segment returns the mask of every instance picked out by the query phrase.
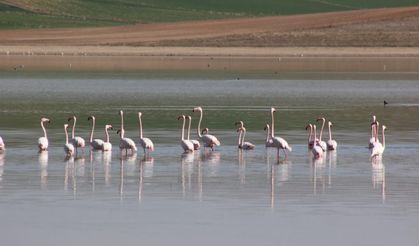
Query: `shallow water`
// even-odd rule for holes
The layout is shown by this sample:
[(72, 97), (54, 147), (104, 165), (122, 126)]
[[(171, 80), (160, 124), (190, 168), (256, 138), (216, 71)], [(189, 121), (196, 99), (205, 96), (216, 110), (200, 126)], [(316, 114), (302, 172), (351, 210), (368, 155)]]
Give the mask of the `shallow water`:
[[(7, 150), (0, 158), (0, 229), (4, 244), (58, 245), (86, 244), (90, 243), (106, 245), (134, 243), (204, 245), (224, 244), (261, 245), (365, 245), (378, 244), (417, 245), (419, 225), (419, 196), (418, 141), (419, 85), (417, 81), (291, 80), (182, 80), (156, 79), (56, 78), (14, 78), (0, 78), (0, 134), (7, 143)], [(89, 153), (88, 148), (78, 158), (66, 160), (62, 148), (64, 141), (63, 125), (71, 114), (77, 114), (77, 135), (87, 138), (90, 127), (87, 117), (92, 114), (96, 115), (98, 125), (95, 137), (103, 138), (103, 125), (108, 122), (119, 128), (118, 112), (121, 108), (125, 111), (127, 136), (137, 139), (136, 111), (142, 111), (146, 137), (153, 139), (156, 149), (149, 159), (144, 159), (142, 151), (136, 156), (123, 156), (117, 148), (118, 137), (114, 131), (110, 135), (115, 149), (109, 154)], [(192, 114), (195, 127), (198, 117), (190, 111), (196, 104), (204, 107), (204, 123), (223, 143), (217, 150), (183, 155), (179, 144), (180, 122), (176, 120), (179, 114)], [(305, 125), (323, 114), (334, 123), (334, 137), (339, 143), (337, 152), (328, 153), (322, 161), (313, 161), (306, 147)], [(277, 108), (276, 132), (287, 140), (294, 148), (287, 161), (276, 161), (276, 150), (265, 150), (263, 126), (270, 120), (269, 109), (272, 105)], [(376, 114), (379, 121), (387, 126), (387, 146), (382, 160), (371, 161), (366, 147), (369, 139), (369, 124), (372, 114)], [(246, 139), (258, 145), (254, 151), (242, 152), (237, 150), (234, 123), (243, 119), (248, 131)], [(50, 117), (52, 122), (48, 127), (50, 146), (48, 153), (37, 154), (36, 140), (42, 134), (38, 120), (41, 115)], [(384, 108), (382, 101), (387, 100), (390, 104)]]

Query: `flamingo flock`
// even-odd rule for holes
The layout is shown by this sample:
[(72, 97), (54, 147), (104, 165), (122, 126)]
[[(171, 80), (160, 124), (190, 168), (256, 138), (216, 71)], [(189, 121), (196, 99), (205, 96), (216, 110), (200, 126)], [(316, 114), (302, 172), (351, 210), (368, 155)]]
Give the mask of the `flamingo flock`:
[[(209, 147), (213, 152), (222, 143), (213, 135), (209, 134), (209, 129), (205, 128), (201, 130), (201, 124), (203, 120), (203, 111), (202, 107), (194, 107), (192, 113), (199, 113), (199, 120), (197, 126), (197, 133), (198, 139), (191, 139), (191, 127), (192, 117), (189, 115), (180, 115), (177, 119), (182, 120), (180, 142), (181, 147), (185, 153), (191, 153), (198, 150), (203, 146), (204, 150)], [(318, 136), (316, 124), (307, 124), (305, 128), (308, 132), (307, 148), (312, 152), (314, 159), (322, 159), (327, 151), (337, 151), (337, 142), (332, 137), (332, 122), (327, 120), (328, 132), (328, 141), (322, 141), (323, 131), (327, 121), (324, 117), (316, 118), (316, 122), (321, 122), (321, 128)], [(275, 135), (275, 116), (276, 108), (270, 108), (271, 124), (265, 124), (266, 137), (265, 142), (265, 147), (276, 149), (278, 160), (280, 157), (280, 150), (284, 155), (284, 160), (287, 160), (289, 152), (292, 152), (292, 148), (284, 138)], [(386, 126), (383, 124), (381, 132), (382, 138), (380, 143), (379, 136), (379, 128), (380, 124), (377, 120), (376, 116), (372, 116), (372, 121), (370, 125), (371, 135), (368, 147), (371, 152), (371, 158), (380, 158), (384, 152), (385, 148), (385, 134)], [(67, 119), (70, 124), (72, 120), (71, 138), (69, 137), (68, 130), (69, 124), (64, 125), (65, 138), (64, 151), (67, 156), (77, 155), (79, 147), (83, 153), (85, 146), (85, 140), (81, 137), (75, 135), (75, 131), (77, 119), (75, 115)], [(94, 138), (94, 133), (96, 125), (96, 118), (92, 115), (87, 118), (92, 124), (89, 139), (89, 143), (91, 151), (99, 151), (108, 152), (112, 150), (112, 146), (110, 139), (109, 130), (113, 130), (112, 124), (106, 124), (104, 128), (105, 134), (105, 140)], [(120, 129), (116, 130), (120, 138), (119, 145), (120, 151), (133, 154), (137, 152), (137, 145), (134, 140), (125, 136), (124, 119), (124, 112), (121, 110), (119, 114), (121, 120)], [(154, 150), (154, 146), (153, 142), (150, 138), (144, 137), (142, 119), (142, 112), (138, 112), (138, 126), (139, 132), (138, 141), (138, 145), (143, 149), (145, 157), (149, 156)], [(237, 145), (238, 149), (245, 150), (252, 150), (257, 146), (245, 140), (246, 129), (242, 120), (235, 123), (238, 136)], [(38, 148), (40, 152), (47, 151), (49, 144), (47, 133), (45, 126), (46, 123), (51, 123), (50, 119), (43, 117), (39, 120), (44, 135), (38, 139)], [(0, 135), (0, 152), (5, 151), (5, 144)]]

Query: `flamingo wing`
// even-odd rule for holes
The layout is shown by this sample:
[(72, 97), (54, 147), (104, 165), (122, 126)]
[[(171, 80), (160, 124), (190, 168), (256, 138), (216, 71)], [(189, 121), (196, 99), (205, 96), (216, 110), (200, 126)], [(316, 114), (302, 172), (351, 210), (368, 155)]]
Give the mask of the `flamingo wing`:
[(214, 145), (216, 146), (220, 146), (220, 142), (215, 136), (208, 134), (206, 134), (202, 136), (201, 139), (207, 148), (208, 147), (213, 147)]
[(141, 140), (140, 138), (140, 143), (143, 149), (147, 149), (153, 151), (154, 151), (154, 145), (152, 141), (150, 140), (152, 139), (146, 138), (142, 138)]
[(188, 140), (181, 140), (181, 146), (185, 152), (193, 152), (194, 150), (194, 146), (192, 142)]
[(38, 140), (38, 146), (40, 150), (45, 150), (47, 149), (49, 144), (48, 139), (44, 137), (40, 137)]

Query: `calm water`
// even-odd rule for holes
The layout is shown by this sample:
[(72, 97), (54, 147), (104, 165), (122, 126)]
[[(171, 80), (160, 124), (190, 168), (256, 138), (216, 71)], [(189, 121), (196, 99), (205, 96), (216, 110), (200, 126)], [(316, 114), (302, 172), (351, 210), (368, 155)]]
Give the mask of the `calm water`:
[[(0, 134), (7, 143), (7, 152), (0, 156), (0, 221), (1, 242), (5, 244), (57, 245), (92, 244), (109, 245), (135, 243), (157, 245), (167, 244), (202, 245), (228, 244), (256, 245), (417, 245), (419, 241), (419, 143), (419, 81), (380, 81), (244, 80), (156, 80), (92, 78), (34, 79), (16, 78), (0, 78)], [(75, 113), (78, 117), (76, 134), (87, 138), (90, 128), (87, 117), (94, 113), (98, 124), (95, 138), (103, 138), (103, 125), (109, 123), (119, 127), (119, 109), (125, 110), (127, 136), (137, 139), (136, 112), (142, 111), (145, 134), (154, 141), (156, 148), (149, 159), (144, 159), (142, 152), (135, 156), (121, 156), (117, 148), (118, 136), (112, 131), (113, 152), (107, 155), (85, 151), (84, 155), (65, 161), (62, 147), (64, 142), (63, 125), (68, 117)], [(179, 114), (191, 114), (196, 126), (197, 116), (190, 111), (196, 104), (204, 107), (204, 123), (221, 141), (223, 145), (214, 152), (205, 152), (183, 155), (179, 144), (180, 124), (176, 119)], [(305, 125), (322, 115), (334, 122), (338, 151), (329, 154), (321, 161), (313, 161), (306, 147)], [(265, 150), (263, 125), (270, 120), (269, 109), (272, 105), (278, 108), (276, 131), (294, 147), (288, 161), (277, 163), (274, 150)], [(372, 114), (376, 114), (379, 121), (388, 127), (386, 149), (382, 161), (371, 162), (367, 145), (369, 138), (369, 123)], [(248, 131), (247, 140), (257, 144), (255, 151), (239, 152), (236, 146), (237, 137), (233, 122), (243, 120)], [(38, 120), (41, 115), (47, 116), (53, 121), (48, 127), (50, 150), (39, 155), (36, 148), (37, 138), (42, 135)], [(390, 103), (385, 109), (382, 103), (384, 99)]]

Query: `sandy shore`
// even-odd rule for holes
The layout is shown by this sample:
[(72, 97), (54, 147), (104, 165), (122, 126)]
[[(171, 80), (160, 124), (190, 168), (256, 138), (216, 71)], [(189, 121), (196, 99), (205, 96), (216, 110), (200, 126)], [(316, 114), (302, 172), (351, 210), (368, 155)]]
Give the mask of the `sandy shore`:
[(339, 72), (360, 73), (366, 72), (373, 73), (419, 73), (419, 49), (415, 48), (313, 48), (308, 47), (300, 48), (296, 47), (290, 48), (245, 48), (161, 47), (119, 47), (97, 46), (49, 46), (45, 47), (35, 46), (0, 46), (0, 71), (7, 71), (21, 70), (30, 71), (112, 71), (117, 72), (134, 71), (222, 71), (226, 72), (243, 71), (250, 73), (261, 73), (274, 74), (279, 73), (322, 72), (341, 73)]

